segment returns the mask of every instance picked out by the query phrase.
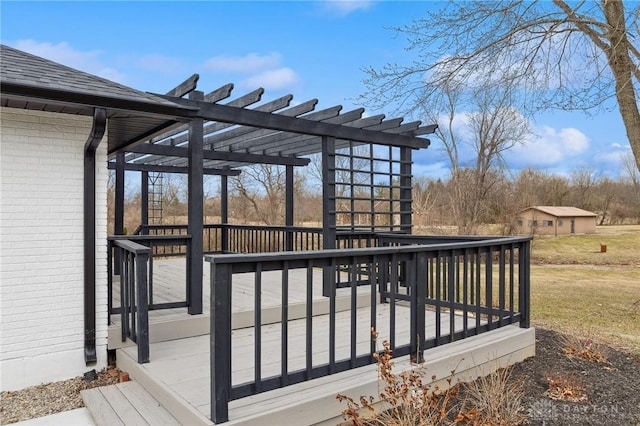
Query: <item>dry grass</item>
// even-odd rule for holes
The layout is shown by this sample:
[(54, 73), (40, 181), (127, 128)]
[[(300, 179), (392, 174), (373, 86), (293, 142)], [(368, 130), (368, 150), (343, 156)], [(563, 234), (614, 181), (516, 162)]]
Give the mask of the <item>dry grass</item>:
[(640, 352), (640, 306), (634, 302), (640, 298), (640, 270), (636, 267), (591, 267), (581, 266), (537, 265), (531, 267), (531, 313), (533, 324), (555, 330), (565, 334), (588, 336), (608, 344), (620, 345), (636, 352)]
[[(531, 313), (533, 325), (549, 328), (568, 335), (588, 336), (594, 340), (640, 353), (640, 225), (635, 225), (597, 227), (597, 234), (560, 237), (536, 237), (533, 241), (531, 275)], [(600, 253), (600, 244), (607, 244), (607, 253)]]
[[(606, 265), (627, 265), (640, 266), (640, 226), (627, 226), (623, 227), (598, 227), (596, 234), (574, 235), (553, 237), (543, 236), (535, 236), (532, 247), (532, 262), (543, 264), (569, 264), (601, 266)], [(601, 245), (607, 245), (606, 253), (601, 253)]]

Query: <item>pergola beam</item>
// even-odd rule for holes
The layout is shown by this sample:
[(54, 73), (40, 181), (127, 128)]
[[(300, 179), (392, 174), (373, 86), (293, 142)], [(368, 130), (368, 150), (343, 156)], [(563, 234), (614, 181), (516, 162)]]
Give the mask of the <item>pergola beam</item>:
[[(208, 160), (231, 161), (245, 163), (255, 163), (296, 166), (305, 166), (309, 164), (309, 159), (302, 158), (273, 156), (247, 153), (219, 151), (204, 150), (204, 160)], [(143, 154), (149, 154), (161, 157), (165, 161), (167, 156), (171, 157), (188, 158), (188, 148), (165, 145), (149, 144), (133, 147), (131, 152)], [(150, 164), (146, 160), (144, 164)], [(138, 163), (128, 163), (132, 165)]]
[(376, 143), (401, 147), (404, 146), (415, 149), (428, 147), (428, 141), (416, 137), (343, 126), (301, 118), (296, 118), (242, 108), (231, 107), (227, 105), (211, 104), (201, 101), (171, 98), (158, 94), (183, 106), (200, 108), (197, 114), (201, 119), (237, 124), (316, 136), (329, 136), (335, 138), (367, 143)]
[[(129, 171), (166, 172), (164, 173), (177, 173), (181, 174), (188, 173), (188, 167), (184, 166), (171, 166), (156, 164), (157, 165), (137, 163), (125, 163), (124, 170)], [(204, 175), (238, 176), (241, 172), (240, 170), (213, 168), (203, 168)], [(116, 166), (114, 162), (108, 162), (108, 170), (115, 170)]]

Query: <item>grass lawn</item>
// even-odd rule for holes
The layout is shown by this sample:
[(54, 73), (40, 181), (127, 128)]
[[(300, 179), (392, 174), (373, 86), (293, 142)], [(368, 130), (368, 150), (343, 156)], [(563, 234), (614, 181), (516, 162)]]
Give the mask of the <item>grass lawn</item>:
[[(640, 353), (640, 225), (619, 227), (598, 227), (597, 234), (560, 237), (536, 237), (532, 246), (531, 293), (532, 324), (584, 337), (594, 337), (606, 343), (622, 346)], [(600, 253), (600, 244), (607, 245), (607, 253)]]

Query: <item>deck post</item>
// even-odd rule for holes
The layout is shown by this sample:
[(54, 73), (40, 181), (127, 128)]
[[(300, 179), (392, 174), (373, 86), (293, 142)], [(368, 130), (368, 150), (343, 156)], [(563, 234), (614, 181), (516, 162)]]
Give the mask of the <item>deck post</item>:
[(521, 328), (530, 328), (530, 241), (520, 242), (519, 254), (518, 252), (519, 266), (519, 275), (518, 279), (519, 289), (518, 297), (519, 311), (522, 316), (520, 323)]
[[(115, 195), (114, 218), (114, 235), (124, 235), (124, 208), (125, 186), (125, 168), (124, 170), (125, 163), (124, 152), (116, 154), (115, 185)], [(115, 260), (114, 275), (120, 275), (120, 252), (119, 250), (115, 252)]]
[(150, 248), (148, 253), (137, 253), (135, 257), (135, 261), (137, 304), (136, 303), (137, 322), (136, 339), (138, 359), (138, 363), (149, 363), (149, 333), (148, 310), (148, 271), (147, 266), (150, 256)]
[[(287, 228), (294, 226), (294, 170), (293, 166), (287, 165), (286, 168), (286, 197), (285, 204), (285, 224)], [(294, 243), (293, 233), (288, 228), (285, 232), (285, 251), (293, 251), (294, 249), (293, 245)]]
[[(204, 159), (203, 146), (203, 121), (200, 117), (192, 120), (189, 125), (188, 168), (188, 232), (191, 236), (191, 241), (188, 252), (187, 293), (188, 313), (192, 315), (203, 313), (203, 227), (203, 163)], [(188, 98), (192, 100), (203, 100), (204, 94), (200, 91), (192, 91)]]
[[(335, 138), (323, 135), (322, 140), (322, 174), (323, 196), (323, 215), (322, 219), (323, 233), (323, 250), (332, 249), (336, 248), (336, 209), (335, 186)], [(331, 287), (335, 285), (335, 271), (329, 267), (323, 267), (323, 295), (328, 298), (331, 294)]]
[(224, 175), (220, 175), (221, 183), (221, 202), (220, 206), (221, 210), (220, 214), (222, 227), (221, 228), (221, 245), (220, 250), (223, 254), (229, 251), (229, 230), (227, 226), (228, 222), (228, 176)]
[(149, 171), (141, 171), (141, 212), (140, 223), (142, 227), (141, 232), (142, 235), (148, 235), (148, 228), (145, 226), (149, 224), (149, 197)]
[(216, 424), (228, 421), (228, 402), (230, 398), (231, 380), (231, 264), (217, 264), (214, 259), (211, 263), (211, 288), (210, 303), (211, 309), (210, 322), (210, 370), (211, 382), (210, 387), (211, 420)]

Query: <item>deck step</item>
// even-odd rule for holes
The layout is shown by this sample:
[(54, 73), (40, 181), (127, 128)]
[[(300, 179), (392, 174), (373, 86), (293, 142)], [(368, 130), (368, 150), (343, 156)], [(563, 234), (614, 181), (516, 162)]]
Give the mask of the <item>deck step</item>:
[(178, 421), (150, 394), (135, 380), (114, 385), (99, 387), (81, 391), (82, 399), (98, 426), (115, 426), (119, 425), (126, 426), (149, 425), (181, 425)]

